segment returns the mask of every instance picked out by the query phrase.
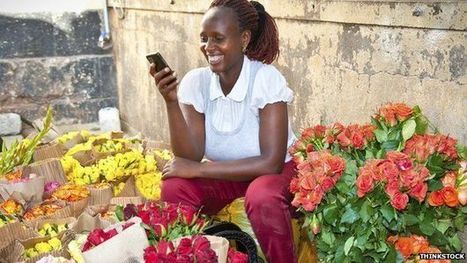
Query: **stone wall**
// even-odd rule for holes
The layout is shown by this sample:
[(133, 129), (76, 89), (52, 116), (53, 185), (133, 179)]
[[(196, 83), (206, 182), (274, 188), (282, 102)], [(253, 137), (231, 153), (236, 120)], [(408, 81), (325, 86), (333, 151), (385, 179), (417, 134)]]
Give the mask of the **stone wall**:
[[(57, 9), (62, 1), (49, 1), (35, 9), (21, 1), (14, 3), (3, 3), (0, 12), (0, 112), (15, 112), (30, 120), (45, 116), (46, 104), (52, 104), (55, 111), (55, 120), (57, 124), (83, 123), (96, 122), (98, 110), (103, 107), (117, 105), (117, 93), (114, 62), (111, 49), (104, 50), (98, 47), (98, 39), (101, 32), (101, 12), (93, 6), (82, 6), (82, 10)], [(79, 1), (67, 1), (69, 6), (74, 8)]]
[[(394, 1), (318, 0), (272, 1), (260, 1), (276, 19), (280, 33), (281, 56), (275, 64), (285, 76), (291, 89), (295, 91), (295, 100), (289, 108), (295, 130), (319, 123), (328, 124), (337, 121), (345, 123), (360, 123), (369, 121), (369, 117), (383, 102), (400, 101), (413, 105), (418, 104), (432, 122), (442, 132), (455, 137), (462, 142), (466, 143), (466, 95), (465, 54), (467, 15), (462, 10), (467, 10), (467, 1), (428, 1), (402, 0)], [(148, 73), (148, 63), (143, 55), (153, 51), (160, 51), (171, 66), (181, 77), (190, 69), (206, 65), (199, 49), (199, 32), (201, 17), (211, 1), (154, 1), (146, 0), (128, 1), (110, 0), (109, 4), (126, 16), (119, 20), (116, 10), (111, 13), (115, 42), (113, 51), (116, 58), (117, 78), (120, 110), (123, 118), (132, 127), (155, 139), (167, 141), (169, 136), (164, 103)]]

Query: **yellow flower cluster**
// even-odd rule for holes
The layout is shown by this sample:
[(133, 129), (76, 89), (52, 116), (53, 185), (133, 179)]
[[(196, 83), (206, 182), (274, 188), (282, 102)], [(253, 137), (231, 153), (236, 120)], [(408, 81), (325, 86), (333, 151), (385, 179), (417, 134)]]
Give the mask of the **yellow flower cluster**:
[(41, 254), (59, 250), (63, 247), (62, 246), (61, 242), (58, 238), (54, 237), (52, 238), (46, 242), (42, 242), (35, 244), (35, 246), (31, 248), (26, 249), (23, 255), (24, 258), (29, 259)]
[(85, 130), (81, 130), (83, 131), (75, 131), (69, 132), (57, 138), (57, 142), (61, 144), (65, 144), (66, 143), (77, 136), (77, 135), (81, 135), (81, 136), (86, 142), (90, 136), (90, 135), (89, 131)]
[(60, 233), (68, 229), (68, 224), (53, 224), (45, 223), (39, 231), (38, 231), (41, 236), (49, 236), (53, 237), (58, 235)]
[(173, 157), (173, 156), (172, 152), (166, 149), (155, 149), (154, 152), (155, 155), (163, 160), (165, 160), (167, 161), (172, 159)]
[(61, 162), (68, 181), (78, 185), (87, 185), (97, 183), (102, 181), (107, 182), (118, 182), (132, 175), (136, 175), (151, 172), (156, 170), (156, 162), (153, 156), (143, 156), (143, 154), (135, 150), (124, 153), (119, 153), (114, 156), (110, 156), (105, 159), (100, 160), (97, 164), (85, 167), (81, 166), (78, 161), (68, 156), (61, 159)]
[(162, 174), (160, 171), (154, 171), (156, 172), (152, 172), (138, 175), (136, 177), (135, 183), (136, 187), (140, 193), (144, 196), (144, 198), (151, 200), (158, 200), (160, 197), (160, 186)]
[(105, 152), (118, 152), (124, 150), (124, 144), (122, 139), (118, 139), (114, 140), (108, 140), (101, 144), (95, 145), (94, 148), (97, 151), (102, 153)]
[(114, 186), (113, 188), (113, 192), (114, 196), (118, 196), (121, 192), (125, 186), (125, 183), (124, 182), (120, 182), (120, 183)]

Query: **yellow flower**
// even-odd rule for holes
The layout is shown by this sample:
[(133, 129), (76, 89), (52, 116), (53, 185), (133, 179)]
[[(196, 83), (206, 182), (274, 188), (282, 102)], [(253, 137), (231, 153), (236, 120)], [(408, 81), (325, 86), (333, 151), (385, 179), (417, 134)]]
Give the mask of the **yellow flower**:
[(59, 233), (64, 231), (67, 230), (68, 227), (67, 224), (59, 224), (58, 227), (58, 231)]
[(48, 244), (55, 250), (60, 250), (62, 247), (61, 241), (58, 238), (54, 237), (52, 238), (48, 241)]
[(39, 242), (41, 243), (37, 243), (34, 247), (39, 254), (46, 253), (52, 251), (52, 247), (49, 243), (45, 242)]
[(24, 257), (27, 258), (32, 258), (40, 254), (37, 252), (35, 248), (28, 248), (24, 253)]

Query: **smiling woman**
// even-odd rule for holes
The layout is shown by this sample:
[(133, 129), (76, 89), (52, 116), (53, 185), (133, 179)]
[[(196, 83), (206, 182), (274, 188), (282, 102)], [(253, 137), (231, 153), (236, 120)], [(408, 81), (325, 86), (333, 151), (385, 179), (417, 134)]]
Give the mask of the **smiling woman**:
[[(290, 220), (290, 207), (291, 195), (287, 188), (295, 169), (287, 150), (296, 139), (291, 129), (286, 105), (293, 100), (293, 94), (281, 73), (271, 64), (279, 55), (277, 27), (273, 18), (265, 11), (263, 6), (255, 1), (237, 0), (221, 0), (212, 2), (202, 20), (200, 34), (201, 48), (209, 67), (195, 69), (184, 75), (177, 94), (178, 81), (176, 75), (167, 69), (157, 72), (152, 64), (149, 72), (155, 77), (156, 86), (165, 100), (168, 114), (172, 149), (176, 158), (165, 166), (163, 173), (164, 179), (161, 196), (164, 201), (202, 207), (204, 213), (213, 214), (237, 198), (245, 196), (245, 208), (254, 231), (269, 262), (296, 262)], [(200, 163), (203, 157), (211, 161)]]

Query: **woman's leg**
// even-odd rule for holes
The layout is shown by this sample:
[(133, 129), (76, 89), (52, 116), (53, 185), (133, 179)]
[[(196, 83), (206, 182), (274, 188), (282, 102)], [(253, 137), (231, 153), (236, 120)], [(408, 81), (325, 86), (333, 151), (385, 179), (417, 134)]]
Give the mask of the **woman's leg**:
[(285, 164), (284, 168), (281, 174), (264, 175), (257, 178), (249, 184), (245, 197), (245, 208), (256, 236), (269, 263), (292, 263), (297, 262), (297, 257), (295, 253), (291, 223), (290, 204), (292, 199), (292, 195), (289, 191), (289, 187), (290, 181), (294, 173), (294, 164), (291, 162)]
[(162, 201), (174, 203), (180, 203), (193, 206), (197, 208), (202, 208), (202, 212), (211, 215), (215, 214), (228, 204), (237, 198), (244, 196), (250, 182), (234, 182), (222, 180), (198, 179), (189, 179), (173, 177), (163, 181), (161, 189), (161, 197)]

